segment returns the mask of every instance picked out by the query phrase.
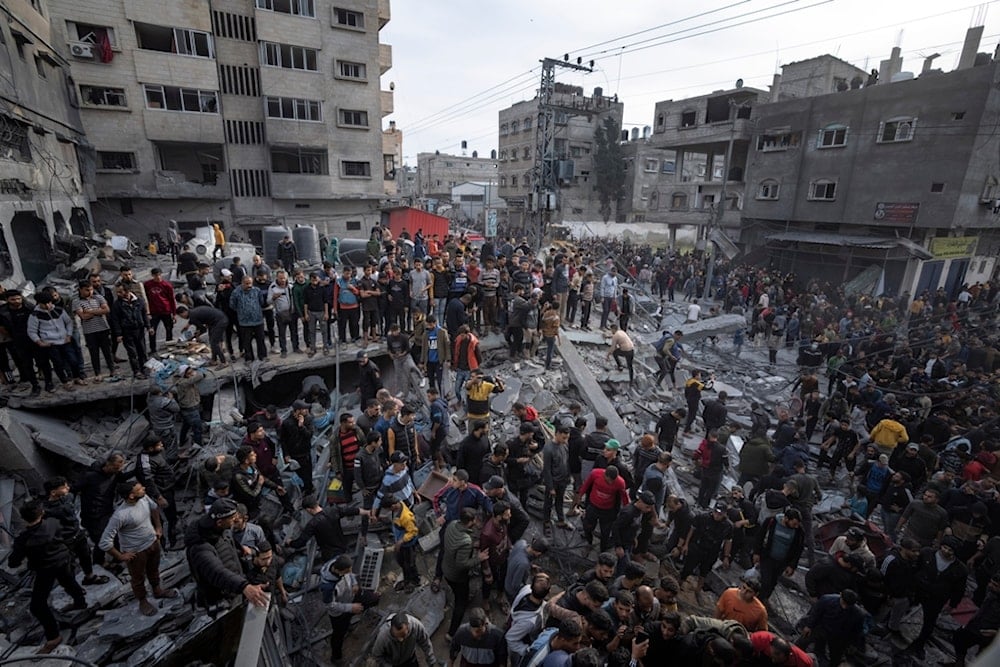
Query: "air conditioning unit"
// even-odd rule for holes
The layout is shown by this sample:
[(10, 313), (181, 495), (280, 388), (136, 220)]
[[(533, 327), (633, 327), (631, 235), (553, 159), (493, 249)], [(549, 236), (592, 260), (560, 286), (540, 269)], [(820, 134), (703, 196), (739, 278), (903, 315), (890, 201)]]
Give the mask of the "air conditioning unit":
[(93, 59), (95, 54), (94, 51), (94, 45), (87, 42), (70, 42), (70, 52), (73, 57), (83, 59)]

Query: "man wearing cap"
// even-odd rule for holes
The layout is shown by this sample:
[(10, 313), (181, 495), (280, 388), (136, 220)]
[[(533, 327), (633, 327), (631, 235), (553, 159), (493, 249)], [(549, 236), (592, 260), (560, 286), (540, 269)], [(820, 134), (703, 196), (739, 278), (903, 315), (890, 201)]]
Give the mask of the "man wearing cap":
[(287, 461), (293, 460), (299, 464), (298, 476), (303, 480), (303, 494), (308, 495), (313, 494), (313, 454), (312, 439), (315, 431), (309, 405), (304, 401), (298, 399), (293, 402), (291, 415), (282, 422), (278, 429), (278, 442)]
[(897, 451), (895, 456), (890, 456), (890, 466), (896, 471), (904, 472), (909, 476), (910, 482), (910, 488), (915, 490), (922, 489), (927, 479), (928, 470), (926, 465), (919, 456), (920, 446), (917, 442), (908, 442), (901, 456)]
[(836, 559), (839, 555), (848, 554), (855, 554), (861, 557), (864, 561), (866, 571), (872, 571), (876, 566), (876, 557), (871, 551), (869, 547), (863, 530), (856, 526), (852, 526), (842, 535), (835, 539), (828, 552), (830, 556)]
[(947, 536), (942, 539), (938, 548), (926, 547), (921, 550), (918, 560), (916, 574), (913, 582), (917, 601), (923, 610), (923, 618), (920, 633), (907, 650), (922, 660), (925, 656), (924, 646), (932, 635), (939, 615), (946, 605), (956, 608), (964, 597), (969, 568), (956, 555), (956, 550), (960, 548), (961, 542), (957, 537)]
[(377, 517), (383, 498), (391, 494), (409, 506), (414, 504), (415, 489), (407, 469), (408, 457), (405, 453), (398, 451), (389, 456), (389, 466), (386, 470), (380, 487), (375, 497), (372, 509), (373, 516)]
[(637, 548), (639, 535), (648, 524), (658, 523), (655, 513), (655, 497), (651, 491), (639, 491), (634, 502), (626, 506), (618, 513), (612, 528), (612, 543), (615, 554), (619, 559), (617, 571), (621, 573)]
[(213, 503), (208, 513), (187, 526), (184, 534), (187, 562), (197, 586), (197, 599), (199, 604), (210, 610), (221, 603), (241, 595), (256, 606), (265, 607), (269, 604), (269, 595), (263, 586), (250, 584), (243, 572), (240, 562), (241, 548), (232, 537), (231, 528), (237, 512), (237, 502), (227, 498), (220, 498)]
[(487, 497), (495, 504), (501, 501), (510, 509), (510, 518), (507, 531), (512, 544), (517, 543), (525, 533), (530, 524), (530, 518), (519, 500), (505, 485), (503, 478), (497, 475), (493, 475), (483, 484), (483, 490)]
[(697, 581), (694, 589), (699, 595), (705, 579), (720, 556), (724, 567), (729, 568), (731, 561), (733, 526), (727, 517), (728, 505), (724, 502), (720, 501), (715, 504), (713, 512), (697, 515), (680, 550), (684, 558), (684, 565), (679, 577), (683, 585), (689, 576), (697, 573)]
[(761, 582), (754, 578), (748, 578), (743, 580), (739, 586), (726, 589), (719, 597), (716, 606), (715, 618), (722, 620), (736, 620), (750, 632), (765, 631), (768, 627), (768, 618), (767, 609), (757, 596), (761, 589)]
[(173, 286), (169, 281), (163, 279), (162, 271), (158, 266), (151, 269), (152, 278), (142, 284), (148, 299), (150, 326), (149, 342), (151, 355), (156, 352), (156, 334), (159, 324), (163, 323), (166, 341), (173, 341), (173, 327), (176, 320), (176, 301)]
[(551, 513), (554, 503), (557, 525), (561, 528), (568, 527), (565, 517), (564, 501), (565, 493), (571, 479), (569, 464), (568, 443), (570, 431), (568, 426), (560, 424), (556, 429), (553, 439), (544, 446), (543, 453), (542, 481), (545, 487), (545, 498), (543, 506), (543, 520), (546, 528), (551, 530)]
[(635, 489), (635, 481), (632, 476), (630, 468), (624, 461), (621, 455), (621, 444), (616, 438), (610, 438), (605, 442), (603, 450), (594, 462), (594, 469), (602, 469), (612, 465), (616, 466), (620, 476), (624, 481), (628, 489)]

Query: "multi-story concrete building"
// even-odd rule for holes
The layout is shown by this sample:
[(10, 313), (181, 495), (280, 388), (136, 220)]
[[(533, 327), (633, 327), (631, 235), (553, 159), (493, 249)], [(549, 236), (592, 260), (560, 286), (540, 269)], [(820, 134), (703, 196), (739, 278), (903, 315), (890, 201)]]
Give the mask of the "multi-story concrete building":
[(389, 0), (232, 0), (159, 2), (155, 0), (50, 0), (55, 34), (71, 60), (85, 131), (97, 150), (96, 217), (100, 225), (137, 234), (164, 231), (169, 220), (176, 220), (182, 231), (219, 221), (227, 231), (258, 242), (261, 228), (271, 224), (315, 223), (320, 232), (336, 236), (364, 235), (378, 220), (384, 188), (382, 117), (392, 112), (392, 92), (380, 90), (379, 77), (392, 66), (391, 47), (379, 43), (379, 31), (389, 19)]
[(487, 158), (480, 157), (474, 152), (472, 157), (426, 152), (417, 155), (417, 195), (432, 211), (440, 204), (450, 203), (452, 188), (461, 183), (470, 182), (496, 183), (498, 167), (495, 151), (491, 151), (491, 156)]
[(382, 135), (383, 157), (384, 187), (385, 194), (391, 198), (398, 198), (401, 191), (400, 185), (402, 174), (402, 143), (403, 139), (402, 131), (397, 128), (395, 121), (390, 121), (388, 128), (384, 130)]
[(69, 67), (54, 39), (48, 9), (41, 0), (8, 0), (0, 5), (0, 96), (0, 283), (5, 287), (22, 287), (26, 279), (38, 283), (55, 268), (54, 239), (56, 234), (87, 234), (93, 230), (88, 201), (88, 184), (81, 174), (80, 163), (92, 164), (93, 155), (84, 138), (78, 111), (79, 99), (69, 74)]
[(755, 140), (747, 162), (746, 191), (741, 240), (747, 248), (769, 246), (775, 266), (840, 285), (867, 270), (887, 293), (918, 292), (943, 286), (953, 294), (962, 283), (991, 278), (1000, 248), (1000, 163), (1000, 136), (994, 131), (1000, 119), (1000, 62), (986, 54), (977, 54), (981, 28), (971, 30), (957, 70), (945, 73), (927, 67), (918, 77), (899, 71), (902, 63), (897, 52), (882, 66), (877, 84), (816, 96), (761, 105), (754, 108)]
[[(600, 206), (594, 186), (593, 162), (594, 136), (597, 128), (609, 116), (621, 127), (624, 105), (615, 98), (605, 97), (598, 87), (591, 96), (584, 95), (584, 88), (556, 83), (550, 102), (558, 108), (555, 112), (554, 159), (557, 163), (558, 189), (555, 202), (557, 210), (552, 211), (552, 222), (569, 221), (593, 221), (601, 219)], [(523, 229), (531, 216), (530, 196), (534, 184), (537, 148), (539, 141), (537, 122), (540, 104), (537, 98), (517, 103), (499, 112), (499, 193), (508, 204), (508, 221), (512, 229)]]
[(499, 211), (506, 208), (505, 202), (500, 198), (496, 181), (490, 182), (468, 182), (457, 184), (452, 188), (451, 199), (456, 216), (448, 216), (466, 225), (474, 225), (481, 230), (484, 223), (484, 212), (490, 209)]

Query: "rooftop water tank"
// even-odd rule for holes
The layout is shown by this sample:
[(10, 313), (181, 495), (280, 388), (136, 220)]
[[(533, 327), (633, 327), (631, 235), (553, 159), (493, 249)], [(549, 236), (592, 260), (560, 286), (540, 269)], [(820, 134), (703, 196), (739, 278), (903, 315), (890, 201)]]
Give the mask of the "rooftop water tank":
[(287, 227), (273, 225), (264, 227), (262, 231), (262, 242), (263, 258), (265, 263), (270, 267), (277, 259), (277, 253), (278, 245), (286, 235), (291, 236), (291, 232)]
[(298, 259), (307, 261), (311, 264), (320, 263), (320, 252), (319, 235), (317, 230), (314, 226), (308, 225), (300, 225), (293, 230), (292, 237), (297, 249)]

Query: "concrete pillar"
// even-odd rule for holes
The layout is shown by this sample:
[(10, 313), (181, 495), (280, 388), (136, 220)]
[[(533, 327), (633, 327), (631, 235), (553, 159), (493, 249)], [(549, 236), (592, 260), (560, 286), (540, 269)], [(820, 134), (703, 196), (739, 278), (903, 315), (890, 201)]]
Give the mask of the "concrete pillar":
[(976, 57), (984, 30), (984, 25), (968, 28), (957, 69), (969, 69), (974, 66)]

